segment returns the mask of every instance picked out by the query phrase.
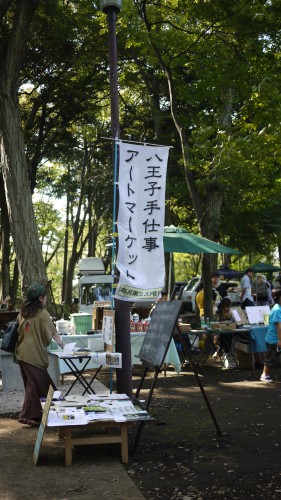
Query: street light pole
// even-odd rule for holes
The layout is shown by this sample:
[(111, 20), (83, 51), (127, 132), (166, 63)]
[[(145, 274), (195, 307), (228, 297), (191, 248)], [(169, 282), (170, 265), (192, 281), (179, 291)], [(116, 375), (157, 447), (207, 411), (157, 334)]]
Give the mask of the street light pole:
[(103, 11), (107, 13), (108, 32), (109, 54), (110, 84), (111, 113), (111, 131), (113, 139), (119, 139), (119, 112), (118, 89), (117, 62), (116, 22), (117, 18), (117, 9), (108, 7)]
[[(113, 141), (113, 165), (117, 170), (117, 153), (116, 140), (119, 139), (119, 113), (118, 90), (117, 60), (116, 25), (117, 15), (121, 8), (122, 0), (100, 0), (101, 10), (107, 15), (108, 31), (109, 55), (110, 81), (111, 117), (111, 134)], [(130, 303), (115, 298), (115, 322), (116, 344), (116, 351), (122, 353), (122, 369), (116, 369), (117, 389), (117, 393), (124, 393), (131, 397), (132, 393), (132, 369), (131, 350), (130, 327)], [(115, 213), (114, 215), (113, 226), (116, 222)], [(115, 246), (113, 243), (112, 251), (115, 252)], [(114, 232), (116, 232), (116, 225), (115, 228)]]

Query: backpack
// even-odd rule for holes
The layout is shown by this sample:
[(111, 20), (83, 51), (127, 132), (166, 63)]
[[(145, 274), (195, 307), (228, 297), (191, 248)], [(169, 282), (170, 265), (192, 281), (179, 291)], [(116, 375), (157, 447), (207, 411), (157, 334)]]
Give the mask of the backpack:
[(9, 323), (7, 328), (4, 333), (4, 335), (2, 341), (1, 350), (11, 353), (15, 353), (16, 347), (18, 340), (18, 332), (19, 322), (16, 320)]

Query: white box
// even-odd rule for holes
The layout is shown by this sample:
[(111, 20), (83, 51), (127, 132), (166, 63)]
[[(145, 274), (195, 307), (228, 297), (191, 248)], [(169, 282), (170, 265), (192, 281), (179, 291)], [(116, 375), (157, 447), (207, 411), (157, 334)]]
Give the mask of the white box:
[(89, 348), (91, 352), (95, 352), (104, 351), (104, 340), (101, 338), (96, 338), (98, 339), (90, 338), (92, 339), (88, 339), (88, 350)]

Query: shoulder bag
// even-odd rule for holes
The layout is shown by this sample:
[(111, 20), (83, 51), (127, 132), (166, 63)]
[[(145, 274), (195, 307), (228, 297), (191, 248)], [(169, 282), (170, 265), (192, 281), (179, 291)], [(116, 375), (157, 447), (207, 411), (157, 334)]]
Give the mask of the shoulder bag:
[(7, 328), (4, 333), (4, 335), (2, 341), (1, 350), (11, 353), (15, 353), (16, 346), (18, 339), (18, 332), (19, 322), (16, 320), (9, 323)]

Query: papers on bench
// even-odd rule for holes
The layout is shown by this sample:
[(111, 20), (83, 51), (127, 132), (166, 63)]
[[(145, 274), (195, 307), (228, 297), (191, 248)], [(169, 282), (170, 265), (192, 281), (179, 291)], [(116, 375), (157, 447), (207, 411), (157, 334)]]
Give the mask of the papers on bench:
[(55, 402), (55, 406), (51, 408), (48, 417), (48, 426), (65, 426), (86, 425), (89, 423), (102, 420), (120, 422), (149, 420), (152, 419), (146, 410), (143, 410), (138, 403), (134, 403), (124, 394), (111, 394), (109, 395), (77, 396), (69, 396), (66, 401)]

